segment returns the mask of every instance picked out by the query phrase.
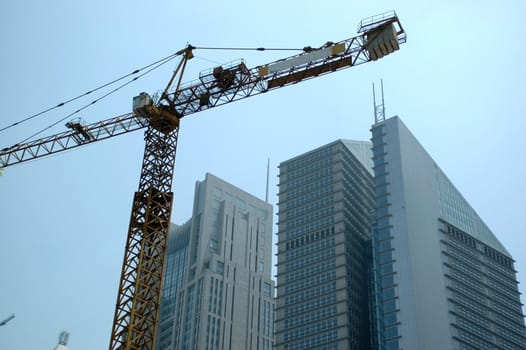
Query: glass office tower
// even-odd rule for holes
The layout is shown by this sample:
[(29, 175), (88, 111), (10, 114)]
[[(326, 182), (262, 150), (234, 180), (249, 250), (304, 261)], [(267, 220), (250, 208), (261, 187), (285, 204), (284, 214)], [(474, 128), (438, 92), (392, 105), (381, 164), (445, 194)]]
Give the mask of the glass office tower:
[(375, 283), (373, 287), (376, 316), (371, 328), (375, 330), (372, 338), (381, 350), (415, 349), (438, 350), (522, 350), (526, 349), (526, 333), (512, 257), (397, 116), (375, 124), (372, 128), (375, 198), (375, 218), (373, 240)]
[(269, 350), (273, 348), (274, 334), (274, 284), (271, 277), (272, 231), (272, 206), (257, 198), (208, 173), (205, 180), (196, 184), (192, 218), (184, 225), (176, 227), (169, 241), (160, 317), (156, 347), (160, 350), (177, 349), (181, 350), (244, 349)]
[(358, 349), (363, 350), (370, 349), (369, 318), (369, 278), (371, 230), (370, 219), (374, 203), (373, 180), (371, 165), (371, 146), (369, 142), (339, 140), (281, 163), (279, 175), (279, 203), (277, 284), (275, 349)]

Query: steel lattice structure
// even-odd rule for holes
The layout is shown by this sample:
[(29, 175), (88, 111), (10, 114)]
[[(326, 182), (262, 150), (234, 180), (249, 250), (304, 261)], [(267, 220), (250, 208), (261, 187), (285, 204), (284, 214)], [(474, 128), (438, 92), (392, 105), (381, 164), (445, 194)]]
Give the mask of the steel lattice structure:
[[(186, 84), (180, 84), (187, 60), (191, 59), (194, 47), (189, 46), (178, 53), (182, 58), (180, 63), (162, 95), (153, 99), (145, 94), (140, 94), (142, 104), (132, 113), (87, 125), (75, 122), (65, 124), (72, 130), (38, 140), (12, 146), (0, 150), (0, 167), (5, 167), (42, 157), (141, 129), (145, 129), (145, 148), (141, 174), (138, 189), (134, 196), (110, 342), (109, 350), (154, 350), (155, 339), (173, 197), (171, 191), (180, 119), (188, 115), (346, 68), (376, 60), (397, 50), (401, 44), (406, 42), (406, 35), (394, 11), (361, 21), (358, 30), (360, 35), (335, 43), (329, 42), (319, 48), (305, 48), (303, 53), (250, 69), (241, 60), (200, 74), (199, 79)], [(168, 90), (178, 74), (178, 82), (173, 92)]]
[(171, 190), (175, 160), (178, 129), (166, 134), (149, 126), (145, 134), (145, 149), (138, 191), (135, 193), (132, 208), (115, 313), (111, 340), (110, 349), (151, 349), (155, 339), (157, 323), (157, 314), (160, 303), (162, 281), (173, 198)]

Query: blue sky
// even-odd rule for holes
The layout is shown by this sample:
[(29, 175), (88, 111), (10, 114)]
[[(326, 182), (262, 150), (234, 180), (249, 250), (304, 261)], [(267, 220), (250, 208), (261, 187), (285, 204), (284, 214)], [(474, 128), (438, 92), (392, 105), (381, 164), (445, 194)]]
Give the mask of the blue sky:
[[(526, 194), (525, 130), (526, 94), (524, 87), (526, 52), (522, 37), (526, 29), (524, 1), (381, 1), (369, 2), (331, 1), (204, 1), (194, 2), (158, 1), (92, 1), (87, 2), (19, 0), (4, 3), (0, 15), (0, 67), (1, 128), (175, 52), (190, 43), (196, 46), (289, 47), (320, 46), (327, 41), (337, 41), (354, 36), (360, 19), (389, 10), (396, 10), (409, 37), (398, 53), (376, 61), (197, 114), (182, 120), (174, 181), (175, 202), (172, 220), (180, 224), (191, 216), (194, 184), (209, 172), (264, 199), (267, 160), (270, 156), (271, 203), (276, 204), (278, 163), (339, 138), (367, 140), (373, 119), (372, 84), (383, 78), (387, 116), (399, 116), (514, 257), (521, 291), (526, 292), (526, 227), (524, 198)], [(100, 349), (108, 346), (133, 192), (137, 189), (143, 150), (143, 132), (137, 132), (37, 161), (6, 168), (0, 182), (0, 319), (15, 313), (16, 318), (0, 329), (0, 349), (52, 349), (62, 329), (69, 330), (72, 350)], [(79, 114), (89, 123), (130, 112), (132, 97), (142, 91), (153, 93), (165, 87), (175, 65), (175, 61)], [(198, 72), (242, 57), (250, 67), (289, 56), (290, 52), (236, 52), (196, 51), (183, 80), (197, 79)], [(0, 148), (12, 145), (90, 102), (92, 98), (58, 109), (21, 126), (0, 134)], [(66, 130), (62, 123), (41, 136)]]

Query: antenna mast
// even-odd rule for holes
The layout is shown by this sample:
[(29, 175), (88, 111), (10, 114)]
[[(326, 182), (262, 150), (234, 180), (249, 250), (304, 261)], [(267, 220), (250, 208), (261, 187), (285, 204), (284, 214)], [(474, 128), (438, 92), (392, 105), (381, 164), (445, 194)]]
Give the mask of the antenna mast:
[(374, 81), (373, 84), (373, 100), (374, 110), (375, 124), (382, 122), (385, 120), (385, 111), (384, 98), (383, 83), (383, 79), (381, 79), (381, 104), (376, 104), (375, 90)]
[(12, 315), (5, 319), (0, 322), (0, 326), (3, 326), (16, 317), (15, 316), (13, 313)]
[(69, 333), (66, 331), (62, 331), (59, 336), (59, 345), (67, 345), (68, 337), (69, 339)]
[(268, 198), (269, 184), (269, 170), (270, 158), (268, 158), (267, 163), (267, 170), (266, 187), (266, 191), (265, 202), (269, 203), (268, 202)]
[(56, 350), (69, 350), (69, 348), (67, 345), (68, 340), (69, 336), (69, 332), (65, 331), (63, 331), (59, 334), (59, 338), (57, 346), (53, 349)]

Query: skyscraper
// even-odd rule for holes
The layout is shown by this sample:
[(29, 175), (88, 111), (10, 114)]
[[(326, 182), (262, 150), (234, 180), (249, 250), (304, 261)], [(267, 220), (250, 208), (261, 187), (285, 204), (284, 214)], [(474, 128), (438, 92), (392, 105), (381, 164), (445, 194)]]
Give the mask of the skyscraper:
[(372, 128), (372, 153), (368, 143), (339, 140), (281, 163), (279, 186), (278, 262), (276, 313), (276, 349), (483, 350), (526, 350), (526, 331), (512, 257), (397, 116), (377, 123)]
[(370, 142), (339, 140), (281, 163), (279, 177), (279, 204), (276, 321), (276, 349), (356, 349), (365, 350), (370, 348), (368, 294), (370, 290), (368, 281), (370, 254), (371, 231), (369, 218), (374, 206), (373, 180), (371, 163)]
[(177, 349), (197, 349), (201, 350), (216, 349), (248, 349), (269, 350), (273, 347), (274, 293), (274, 284), (271, 278), (272, 206), (210, 174), (206, 174), (205, 180), (196, 184), (192, 218), (186, 223), (173, 229), (169, 242), (160, 318), (158, 329), (157, 348), (162, 350)]
[(376, 283), (373, 288), (376, 302), (376, 320), (373, 324), (380, 349), (388, 350), (409, 349), (444, 350), (491, 349), (526, 350), (526, 338), (524, 322), (512, 257), (397, 116), (375, 124), (372, 128), (376, 218), (373, 243)]

